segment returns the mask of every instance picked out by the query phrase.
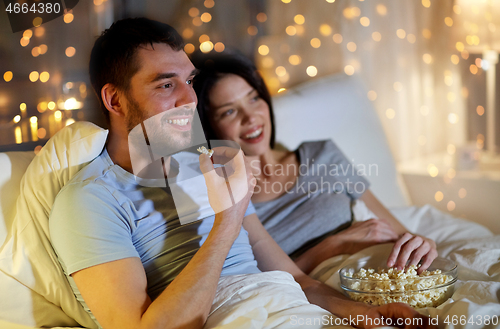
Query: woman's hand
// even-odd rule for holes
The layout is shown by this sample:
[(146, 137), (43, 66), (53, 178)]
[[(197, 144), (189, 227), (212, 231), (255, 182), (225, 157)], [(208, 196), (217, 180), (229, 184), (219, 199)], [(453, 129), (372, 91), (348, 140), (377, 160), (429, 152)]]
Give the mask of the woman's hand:
[(409, 259), (408, 265), (416, 265), (421, 261), (421, 265), (416, 272), (419, 274), (428, 268), (432, 262), (438, 255), (435, 242), (432, 240), (418, 235), (414, 235), (408, 232), (402, 235), (396, 242), (387, 261), (387, 266), (391, 267), (395, 266), (398, 270), (404, 269)]
[(353, 254), (372, 245), (396, 241), (399, 236), (389, 223), (389, 222), (383, 219), (371, 219), (369, 220), (355, 223), (345, 230), (328, 238), (329, 239), (335, 239), (339, 241), (342, 253)]

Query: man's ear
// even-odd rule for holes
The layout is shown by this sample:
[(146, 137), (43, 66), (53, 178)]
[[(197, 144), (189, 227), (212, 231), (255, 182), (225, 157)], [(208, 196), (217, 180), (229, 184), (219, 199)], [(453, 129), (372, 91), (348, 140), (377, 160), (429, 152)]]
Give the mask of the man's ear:
[(120, 99), (120, 94), (117, 88), (113, 84), (109, 83), (102, 87), (101, 92), (102, 101), (109, 112), (118, 116), (123, 116), (125, 115), (122, 103), (124, 101)]

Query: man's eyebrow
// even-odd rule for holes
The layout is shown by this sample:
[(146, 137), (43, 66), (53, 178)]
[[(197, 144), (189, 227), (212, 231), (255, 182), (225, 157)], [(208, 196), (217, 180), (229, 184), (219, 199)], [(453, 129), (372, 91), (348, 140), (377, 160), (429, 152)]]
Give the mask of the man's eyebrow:
[[(214, 110), (216, 110), (220, 108), (222, 108), (226, 106), (232, 105), (233, 102), (230, 102), (219, 106)], [(245, 96), (246, 97), (250, 95), (251, 94), (257, 90), (253, 88), (251, 88), (253, 89), (249, 91)]]
[[(151, 81), (153, 83), (158, 81), (175, 77), (178, 77), (178, 75), (179, 74), (171, 72), (173, 73), (159, 73), (156, 75), (154, 77)], [(190, 76), (194, 76), (198, 74), (201, 71), (197, 69), (193, 69), (195, 70), (191, 71)]]

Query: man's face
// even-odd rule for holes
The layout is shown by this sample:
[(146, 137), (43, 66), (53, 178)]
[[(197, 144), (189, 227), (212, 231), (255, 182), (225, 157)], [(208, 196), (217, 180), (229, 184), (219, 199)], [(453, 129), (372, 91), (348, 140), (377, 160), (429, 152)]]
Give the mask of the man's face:
[(150, 144), (164, 145), (168, 150), (179, 150), (191, 145), (192, 135), (192, 125), (197, 100), (192, 85), (195, 69), (184, 51), (176, 51), (165, 44), (154, 44), (154, 48), (149, 45), (137, 49), (136, 59), (140, 67), (137, 73), (132, 77), (128, 91), (124, 95), (126, 100), (124, 104), (127, 129), (129, 133), (137, 126), (144, 122), (148, 139)]

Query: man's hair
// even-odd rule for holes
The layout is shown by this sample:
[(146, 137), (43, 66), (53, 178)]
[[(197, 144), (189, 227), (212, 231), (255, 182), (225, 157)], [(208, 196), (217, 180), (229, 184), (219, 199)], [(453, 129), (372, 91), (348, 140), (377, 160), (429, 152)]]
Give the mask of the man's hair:
[(136, 59), (137, 49), (142, 46), (151, 45), (153, 48), (155, 43), (163, 43), (169, 45), (173, 50), (180, 51), (185, 46), (182, 38), (173, 27), (166, 24), (155, 21), (145, 18), (131, 18), (118, 21), (112, 24), (110, 28), (105, 30), (96, 41), (92, 49), (89, 67), (90, 80), (93, 88), (100, 102), (101, 108), (109, 124), (109, 113), (104, 104), (101, 95), (101, 91), (104, 85), (110, 83), (123, 91), (127, 91), (130, 85), (131, 79), (141, 66)]
[(273, 108), (270, 94), (264, 81), (253, 62), (235, 50), (219, 53), (215, 53), (204, 54), (197, 52), (192, 55), (191, 60), (200, 71), (195, 78), (194, 83), (194, 87), (198, 100), (198, 104), (197, 108), (207, 140), (211, 140), (218, 139), (215, 131), (210, 123), (210, 93), (217, 82), (228, 74), (232, 74), (242, 77), (252, 87), (256, 90), (259, 96), (267, 103), (270, 112), (271, 130), (270, 146), (273, 148), (275, 143), (275, 130)]

